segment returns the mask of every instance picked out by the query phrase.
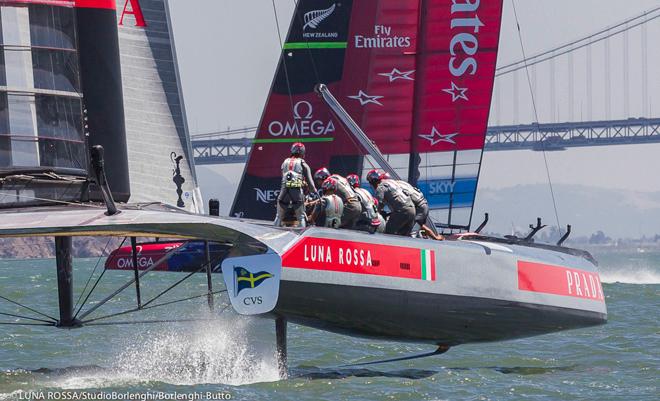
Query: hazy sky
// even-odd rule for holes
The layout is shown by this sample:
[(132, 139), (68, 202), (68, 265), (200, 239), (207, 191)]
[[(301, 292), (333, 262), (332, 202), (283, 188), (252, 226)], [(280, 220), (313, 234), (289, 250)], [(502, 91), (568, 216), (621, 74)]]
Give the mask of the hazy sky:
[[(193, 134), (254, 125), (258, 122), (274, 72), (279, 50), (279, 44), (271, 0), (170, 0), (183, 87), (190, 129)], [(647, 24), (649, 66), (647, 75), (648, 97), (642, 100), (642, 29), (636, 28), (628, 33), (629, 77), (629, 103), (624, 103), (624, 35), (612, 40), (609, 45), (610, 58), (606, 58), (605, 45), (592, 46), (592, 102), (587, 101), (586, 68), (587, 50), (576, 52), (570, 60), (565, 56), (555, 61), (554, 90), (550, 88), (550, 64), (546, 63), (533, 71), (536, 77), (535, 93), (541, 121), (587, 120), (590, 113), (592, 119), (635, 117), (641, 116), (660, 117), (660, 75), (657, 66), (660, 62), (660, 18)], [(660, 6), (660, 0), (516, 0), (527, 55), (531, 55), (583, 36)], [(626, 190), (660, 191), (660, 179), (655, 175), (660, 169), (660, 144), (612, 147), (584, 148), (547, 153), (552, 179), (558, 183), (581, 184)], [(547, 181), (541, 153), (529, 151), (486, 152), (480, 187), (501, 188), (523, 183), (542, 183)], [(512, 75), (496, 80), (496, 103), (491, 114), (491, 124), (529, 123), (533, 121), (529, 89), (523, 75), (516, 78)], [(505, 0), (499, 65), (520, 59), (521, 53), (510, 0)], [(295, 0), (275, 0), (282, 33), (287, 29)], [(610, 96), (608, 108), (604, 94), (606, 63), (610, 70)], [(236, 171), (238, 166), (226, 167), (216, 166), (215, 171)], [(574, 85), (569, 93), (569, 69), (571, 65)], [(519, 80), (514, 92), (514, 78)]]

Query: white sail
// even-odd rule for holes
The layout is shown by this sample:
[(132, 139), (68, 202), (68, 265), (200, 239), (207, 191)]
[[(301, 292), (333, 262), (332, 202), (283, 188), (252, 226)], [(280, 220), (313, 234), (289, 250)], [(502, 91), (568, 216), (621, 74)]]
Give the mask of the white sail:
[[(161, 202), (181, 207), (194, 212), (203, 212), (203, 206), (196, 178), (172, 32), (167, 0), (117, 0), (117, 19), (119, 26), (119, 39), (131, 189), (131, 202)], [(174, 179), (175, 159), (178, 155), (184, 157), (180, 161), (180, 175), (186, 180), (181, 186), (180, 199)]]

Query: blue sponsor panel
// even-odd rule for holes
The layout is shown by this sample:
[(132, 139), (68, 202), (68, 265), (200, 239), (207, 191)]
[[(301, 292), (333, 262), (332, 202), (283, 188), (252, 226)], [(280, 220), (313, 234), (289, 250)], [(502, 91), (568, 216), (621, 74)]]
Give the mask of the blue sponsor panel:
[(468, 177), (466, 178), (457, 178), (453, 180), (449, 179), (434, 179), (419, 181), (418, 186), (425, 196), (429, 204), (430, 208), (450, 208), (450, 197), (452, 200), (452, 207), (471, 207), (474, 202), (477, 183), (477, 177)]

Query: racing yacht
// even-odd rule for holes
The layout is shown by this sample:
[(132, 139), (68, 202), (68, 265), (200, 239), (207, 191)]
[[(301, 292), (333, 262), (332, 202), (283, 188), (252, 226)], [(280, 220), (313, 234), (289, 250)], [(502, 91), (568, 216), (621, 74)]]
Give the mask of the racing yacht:
[[(114, 0), (74, 1), (37, 0), (0, 3), (7, 85), (1, 88), (9, 134), (0, 138), (0, 237), (55, 237), (60, 315), (51, 326), (64, 328), (85, 327), (109, 298), (85, 310), (73, 310), (72, 236), (112, 236), (130, 238), (130, 247), (118, 250), (106, 263), (134, 270), (135, 277), (115, 292), (136, 285), (137, 311), (141, 310), (140, 277), (159, 268), (198, 241), (198, 272), (222, 272), (230, 304), (237, 313), (275, 318), (278, 348), (285, 367), (286, 353), (286, 321), (359, 337), (431, 344), (443, 352), (452, 346), (475, 342), (500, 341), (604, 324), (608, 315), (596, 262), (587, 252), (561, 246), (534, 243), (533, 236), (542, 226), (539, 222), (525, 238), (492, 238), (470, 229), (492, 94), (503, 0), (360, 0), (298, 0), (256, 138), (229, 217), (203, 215), (201, 210), (179, 84), (166, 1), (150, 1), (156, 7), (116, 9)], [(418, 186), (428, 199), (435, 227), (450, 238), (441, 241), (323, 228), (282, 228), (271, 225), (276, 206), (254, 193), (280, 188), (279, 166), (293, 141), (306, 143), (309, 164), (314, 167), (326, 166), (335, 174), (365, 173), (377, 166)], [(64, 58), (75, 67), (67, 80), (39, 80), (44, 74), (58, 76), (57, 66), (39, 67), (39, 52)], [(157, 238), (152, 244), (170, 244), (143, 263), (147, 250), (137, 237)], [(16, 92), (35, 98), (35, 107), (22, 109)], [(33, 52), (11, 52), (10, 45)], [(60, 22), (45, 30), (44, 21)]]

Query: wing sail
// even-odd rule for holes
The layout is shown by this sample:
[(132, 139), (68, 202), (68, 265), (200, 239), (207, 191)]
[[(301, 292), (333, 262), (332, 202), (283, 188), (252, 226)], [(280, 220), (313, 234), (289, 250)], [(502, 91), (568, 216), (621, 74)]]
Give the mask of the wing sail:
[[(502, 0), (366, 0), (356, 1), (302, 0), (298, 3), (251, 153), (231, 213), (253, 218), (271, 219), (275, 212), (274, 195), (279, 189), (279, 167), (292, 142), (302, 141), (307, 145), (307, 162), (314, 168), (325, 166), (340, 174), (363, 173), (377, 166), (314, 93), (316, 84), (324, 83), (402, 177), (408, 177), (423, 189), (441, 225), (452, 225), (458, 221), (468, 227), (476, 187), (489, 110), (497, 51)], [(459, 209), (467, 211), (466, 218), (458, 219)]]
[[(119, 44), (122, 73), (127, 140), (131, 186), (131, 202), (162, 202), (196, 212), (203, 211), (203, 206), (197, 183), (175, 51), (167, 0), (117, 0), (117, 20), (119, 27)], [(178, 175), (182, 178), (176, 178), (180, 183), (181, 196), (177, 192), (179, 184), (174, 179)], [(181, 174), (177, 174), (177, 161), (179, 157), (178, 168)]]
[(417, 55), (417, 67), (413, 129), (413, 154), (410, 177), (427, 196), (434, 221), (449, 231), (469, 230), (477, 186), (492, 94), (497, 55), (502, 9), (502, 0), (483, 0), (479, 1), (428, 1), (420, 23), (422, 32)]

